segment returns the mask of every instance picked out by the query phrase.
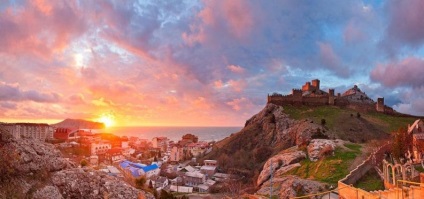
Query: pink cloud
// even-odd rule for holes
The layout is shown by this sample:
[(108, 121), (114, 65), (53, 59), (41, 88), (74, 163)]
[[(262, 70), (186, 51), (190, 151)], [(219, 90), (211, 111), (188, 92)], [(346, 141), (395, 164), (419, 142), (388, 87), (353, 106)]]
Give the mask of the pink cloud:
[(240, 74), (245, 72), (245, 69), (243, 67), (236, 65), (231, 65), (227, 66), (228, 69), (234, 73), (236, 73)]
[(328, 43), (318, 42), (318, 47), (319, 45), (320, 52), (319, 57), (320, 55), (320, 60), (324, 66), (325, 67), (329, 69), (329, 70), (342, 77), (348, 77), (350, 74), (350, 70), (344, 65), (342, 63), (340, 59), (336, 54), (334, 51), (332, 46)]
[(379, 64), (372, 70), (370, 75), (372, 80), (380, 82), (384, 85), (389, 87), (404, 86), (420, 87), (424, 85), (424, 79), (422, 75), (424, 72), (424, 60), (421, 58), (409, 57), (399, 62), (395, 62), (384, 64)]
[(351, 44), (362, 41), (365, 37), (364, 33), (361, 30), (353, 21), (350, 21), (346, 27), (345, 28), (343, 34), (344, 41), (349, 44)]
[[(397, 41), (404, 42), (414, 47), (418, 46), (424, 42), (424, 1), (420, 0), (411, 0), (409, 1), (389, 1), (388, 6), (390, 15), (389, 24), (387, 29), (387, 33), (389, 37), (387, 42), (397, 42)], [(393, 38), (395, 41), (391, 41)]]
[(233, 100), (226, 103), (228, 105), (232, 107), (232, 109), (237, 111), (244, 110), (250, 107), (252, 107), (254, 106), (252, 102), (249, 100), (243, 97), (242, 98), (238, 98), (234, 99)]
[(241, 0), (226, 1), (222, 2), (210, 0), (205, 0), (203, 9), (197, 14), (198, 23), (192, 24), (190, 26), (190, 31), (182, 33), (182, 38), (187, 44), (192, 45), (196, 43), (203, 43), (209, 40), (212, 44), (216, 40), (222, 39), (222, 34), (224, 34), (239, 40), (245, 39), (253, 30), (255, 24), (252, 7), (248, 2)]

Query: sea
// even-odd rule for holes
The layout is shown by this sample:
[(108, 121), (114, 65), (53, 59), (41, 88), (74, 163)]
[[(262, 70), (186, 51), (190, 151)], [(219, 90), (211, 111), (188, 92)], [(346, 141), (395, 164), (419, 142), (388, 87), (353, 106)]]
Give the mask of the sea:
[(231, 134), (239, 132), (243, 127), (109, 127), (101, 131), (119, 136), (138, 137), (142, 139), (146, 139), (150, 140), (154, 137), (164, 136), (171, 140), (176, 141), (180, 140), (182, 136), (189, 133), (198, 136), (199, 141), (218, 141), (223, 139), (231, 135)]

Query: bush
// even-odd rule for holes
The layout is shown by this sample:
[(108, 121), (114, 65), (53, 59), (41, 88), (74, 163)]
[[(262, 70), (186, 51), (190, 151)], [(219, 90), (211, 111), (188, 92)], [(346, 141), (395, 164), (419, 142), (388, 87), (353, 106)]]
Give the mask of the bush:
[(83, 161), (82, 159), (80, 163), (81, 167), (84, 167), (88, 165), (88, 163), (84, 158)]
[(359, 112), (357, 112), (357, 118), (360, 118), (361, 116)]
[(135, 178), (135, 182), (136, 188), (141, 189), (143, 189), (145, 185), (146, 181), (146, 177), (144, 176), (142, 176), (140, 177), (136, 179)]
[(326, 120), (325, 119), (321, 119), (321, 125), (325, 125), (326, 124)]

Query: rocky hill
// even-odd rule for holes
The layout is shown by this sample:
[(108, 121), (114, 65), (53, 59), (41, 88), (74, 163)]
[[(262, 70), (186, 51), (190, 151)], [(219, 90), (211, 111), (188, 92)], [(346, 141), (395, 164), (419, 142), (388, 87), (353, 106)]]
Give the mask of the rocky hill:
[[(330, 186), (337, 182), (336, 177), (342, 177), (347, 172), (350, 165), (356, 157), (361, 157), (360, 145), (352, 143), (364, 143), (374, 140), (380, 140), (389, 139), (391, 131), (414, 121), (415, 117), (400, 117), (374, 112), (360, 112), (346, 108), (330, 106), (320, 106), (316, 107), (306, 106), (281, 106), (269, 103), (260, 112), (248, 120), (242, 130), (216, 143), (214, 150), (205, 157), (205, 159), (218, 159), (221, 171), (237, 174), (244, 177), (246, 184), (253, 183), (259, 193), (266, 193), (269, 179), (271, 173), (279, 177), (275, 179), (281, 182), (274, 191), (280, 196), (285, 196), (289, 193), (295, 193), (300, 190), (303, 194), (312, 193)], [(306, 168), (310, 166), (316, 171), (325, 171), (325, 175), (317, 176)], [(316, 177), (320, 182), (304, 180), (298, 176)], [(297, 187), (286, 186), (284, 182), (294, 182), (300, 186)], [(338, 175), (332, 175), (336, 178), (330, 177), (333, 170), (338, 170)], [(288, 194), (293, 197), (297, 194)], [(325, 158), (330, 154), (331, 158)], [(291, 176), (287, 174), (293, 174), (297, 176)]]
[(79, 119), (65, 119), (64, 121), (51, 125), (57, 128), (62, 128), (79, 129), (101, 129), (105, 128), (105, 125), (103, 123), (90, 121)]
[(75, 164), (61, 157), (60, 152), (55, 149), (53, 145), (35, 140), (29, 139), (14, 139), (6, 132), (0, 131), (0, 198), (27, 198), (46, 199), (69, 198), (90, 198), (94, 199), (107, 198), (154, 198), (151, 194), (134, 188), (117, 178), (109, 176), (101, 172), (86, 168), (77, 168)]

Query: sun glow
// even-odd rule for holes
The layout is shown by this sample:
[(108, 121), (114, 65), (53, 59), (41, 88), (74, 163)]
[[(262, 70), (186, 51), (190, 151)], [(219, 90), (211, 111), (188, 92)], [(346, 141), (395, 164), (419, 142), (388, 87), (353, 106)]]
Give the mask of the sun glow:
[(114, 125), (115, 124), (114, 117), (112, 114), (104, 114), (97, 120), (100, 122), (104, 123), (105, 127), (110, 127)]

